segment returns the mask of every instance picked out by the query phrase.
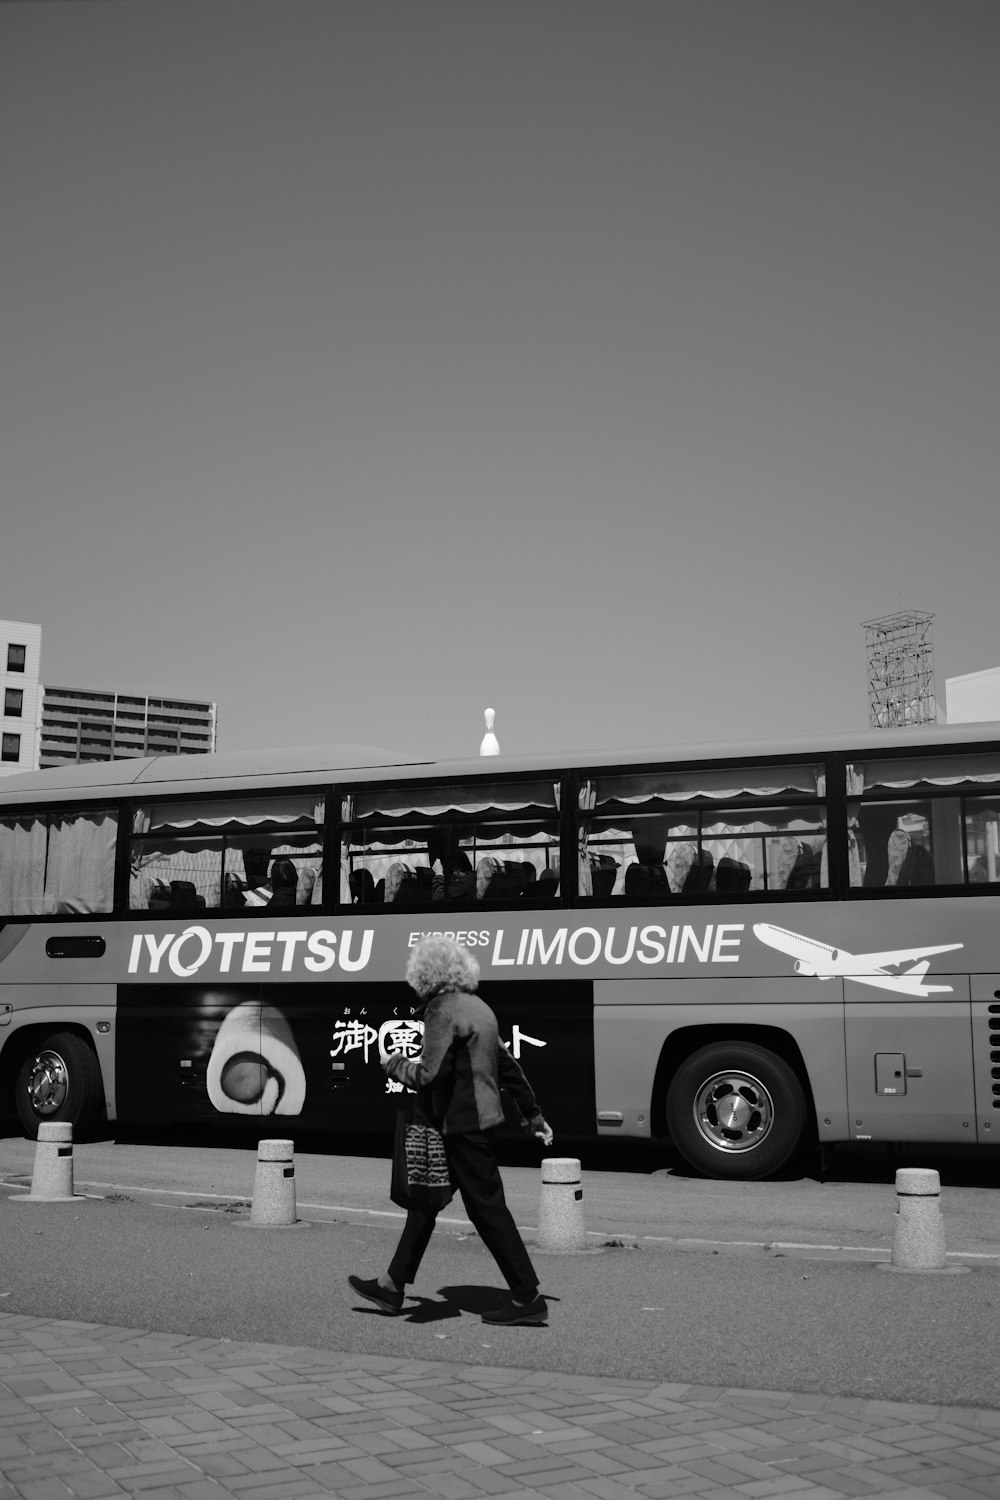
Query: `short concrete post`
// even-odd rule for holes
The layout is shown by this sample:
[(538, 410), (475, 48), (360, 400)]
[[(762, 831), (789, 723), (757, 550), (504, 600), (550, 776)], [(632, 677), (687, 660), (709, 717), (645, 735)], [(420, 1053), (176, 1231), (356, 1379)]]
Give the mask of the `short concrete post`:
[(891, 1263), (880, 1263), (878, 1269), (886, 1271), (912, 1271), (956, 1273), (969, 1270), (968, 1265), (946, 1265), (944, 1224), (940, 1211), (940, 1181), (938, 1172), (931, 1169), (898, 1169), (896, 1176), (897, 1201)]
[(550, 1251), (578, 1251), (586, 1248), (581, 1171), (581, 1161), (574, 1158), (544, 1158), (541, 1164), (541, 1184), (538, 1226), (538, 1249)]
[(940, 1211), (940, 1180), (938, 1172), (930, 1169), (911, 1168), (897, 1170), (895, 1180), (897, 1200), (893, 1239), (892, 1264), (899, 1268), (913, 1270), (941, 1269), (946, 1265), (944, 1224)]
[(30, 1194), (11, 1196), (9, 1202), (80, 1202), (82, 1196), (74, 1194), (73, 1167), (72, 1124), (67, 1122), (40, 1123), (38, 1130)]
[(294, 1142), (290, 1140), (277, 1139), (259, 1141), (258, 1154), (250, 1219), (239, 1223), (238, 1227), (272, 1228), (277, 1227), (308, 1227), (307, 1221), (298, 1220), (296, 1216), (296, 1203), (294, 1157)]

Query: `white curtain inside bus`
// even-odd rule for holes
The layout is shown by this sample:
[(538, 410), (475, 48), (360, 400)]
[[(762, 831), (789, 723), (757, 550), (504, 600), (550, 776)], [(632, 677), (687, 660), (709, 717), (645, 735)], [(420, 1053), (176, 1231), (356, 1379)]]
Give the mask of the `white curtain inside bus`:
[(0, 915), (36, 915), (109, 912), (112, 907), (117, 820), (113, 810), (97, 809), (85, 813), (63, 812), (8, 816), (0, 819)]

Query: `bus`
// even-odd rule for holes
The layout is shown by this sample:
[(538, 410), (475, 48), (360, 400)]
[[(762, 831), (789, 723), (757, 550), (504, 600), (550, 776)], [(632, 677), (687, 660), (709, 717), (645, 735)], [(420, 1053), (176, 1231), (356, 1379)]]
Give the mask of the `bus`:
[(668, 1140), (691, 1169), (711, 1177), (759, 1180), (787, 1167), (796, 1152), (846, 1142), (994, 1144), (1000, 1136), (1000, 724), (871, 731), (808, 741), (417, 763), (362, 746), (123, 759), (15, 775), (0, 783), (0, 1107), (32, 1138), (43, 1121), (68, 1121), (81, 1132), (121, 1122), (389, 1132), (400, 1100), (379, 1059), (420, 1052), (422, 1023), (404, 976), (408, 955), (425, 932), (446, 932), (479, 960), (481, 988), (559, 1139)]

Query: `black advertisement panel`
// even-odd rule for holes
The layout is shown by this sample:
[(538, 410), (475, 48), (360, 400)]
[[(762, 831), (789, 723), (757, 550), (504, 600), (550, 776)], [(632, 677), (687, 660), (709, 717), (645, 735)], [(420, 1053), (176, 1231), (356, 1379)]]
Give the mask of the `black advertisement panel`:
[[(371, 983), (352, 992), (310, 984), (120, 985), (118, 992), (117, 1057), (117, 1111), (121, 1119), (224, 1125), (267, 1121), (275, 1133), (293, 1125), (326, 1130), (390, 1130), (406, 1090), (384, 1073), (379, 1060), (384, 1053), (420, 1054), (423, 1028), (412, 991), (405, 983)], [(592, 986), (588, 981), (549, 981), (542, 987), (500, 982), (482, 983), (479, 993), (497, 1014), (501, 1036), (525, 1071), (541, 1108), (558, 1136), (591, 1135), (595, 1129)], [(520, 1132), (516, 1110), (508, 1100), (506, 1132)]]

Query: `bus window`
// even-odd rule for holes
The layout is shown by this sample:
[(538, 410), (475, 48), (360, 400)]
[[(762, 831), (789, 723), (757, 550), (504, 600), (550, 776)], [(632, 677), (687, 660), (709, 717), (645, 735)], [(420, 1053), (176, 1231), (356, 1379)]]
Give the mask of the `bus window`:
[(825, 774), (821, 765), (696, 770), (602, 777), (581, 784), (579, 818), (580, 896), (595, 899), (626, 899), (819, 889), (828, 885), (826, 862)]
[(117, 818), (113, 809), (90, 808), (86, 812), (61, 810), (6, 815), (0, 819), (0, 917), (70, 913), (105, 913), (112, 909)]
[(992, 799), (969, 799), (965, 825), (968, 878), (971, 884), (1000, 884), (1000, 796)]
[(324, 798), (313, 793), (293, 796), (248, 797), (202, 802), (153, 803), (134, 810), (130, 866), (130, 909), (148, 911), (265, 908), (269, 909), (322, 907), (322, 842)]
[[(966, 756), (912, 757), (852, 763), (847, 769), (848, 821), (859, 855), (850, 872), (851, 885), (871, 889), (919, 886), (952, 886), (1000, 879), (996, 850), (997, 807), (1000, 796), (1000, 755), (983, 752)], [(990, 797), (982, 791), (992, 783), (999, 789)]]
[(559, 786), (551, 781), (452, 784), (365, 790), (344, 799), (342, 864), (347, 874), (348, 899), (355, 905), (430, 909), (439, 904), (461, 907), (483, 904), (519, 904), (559, 895)]

